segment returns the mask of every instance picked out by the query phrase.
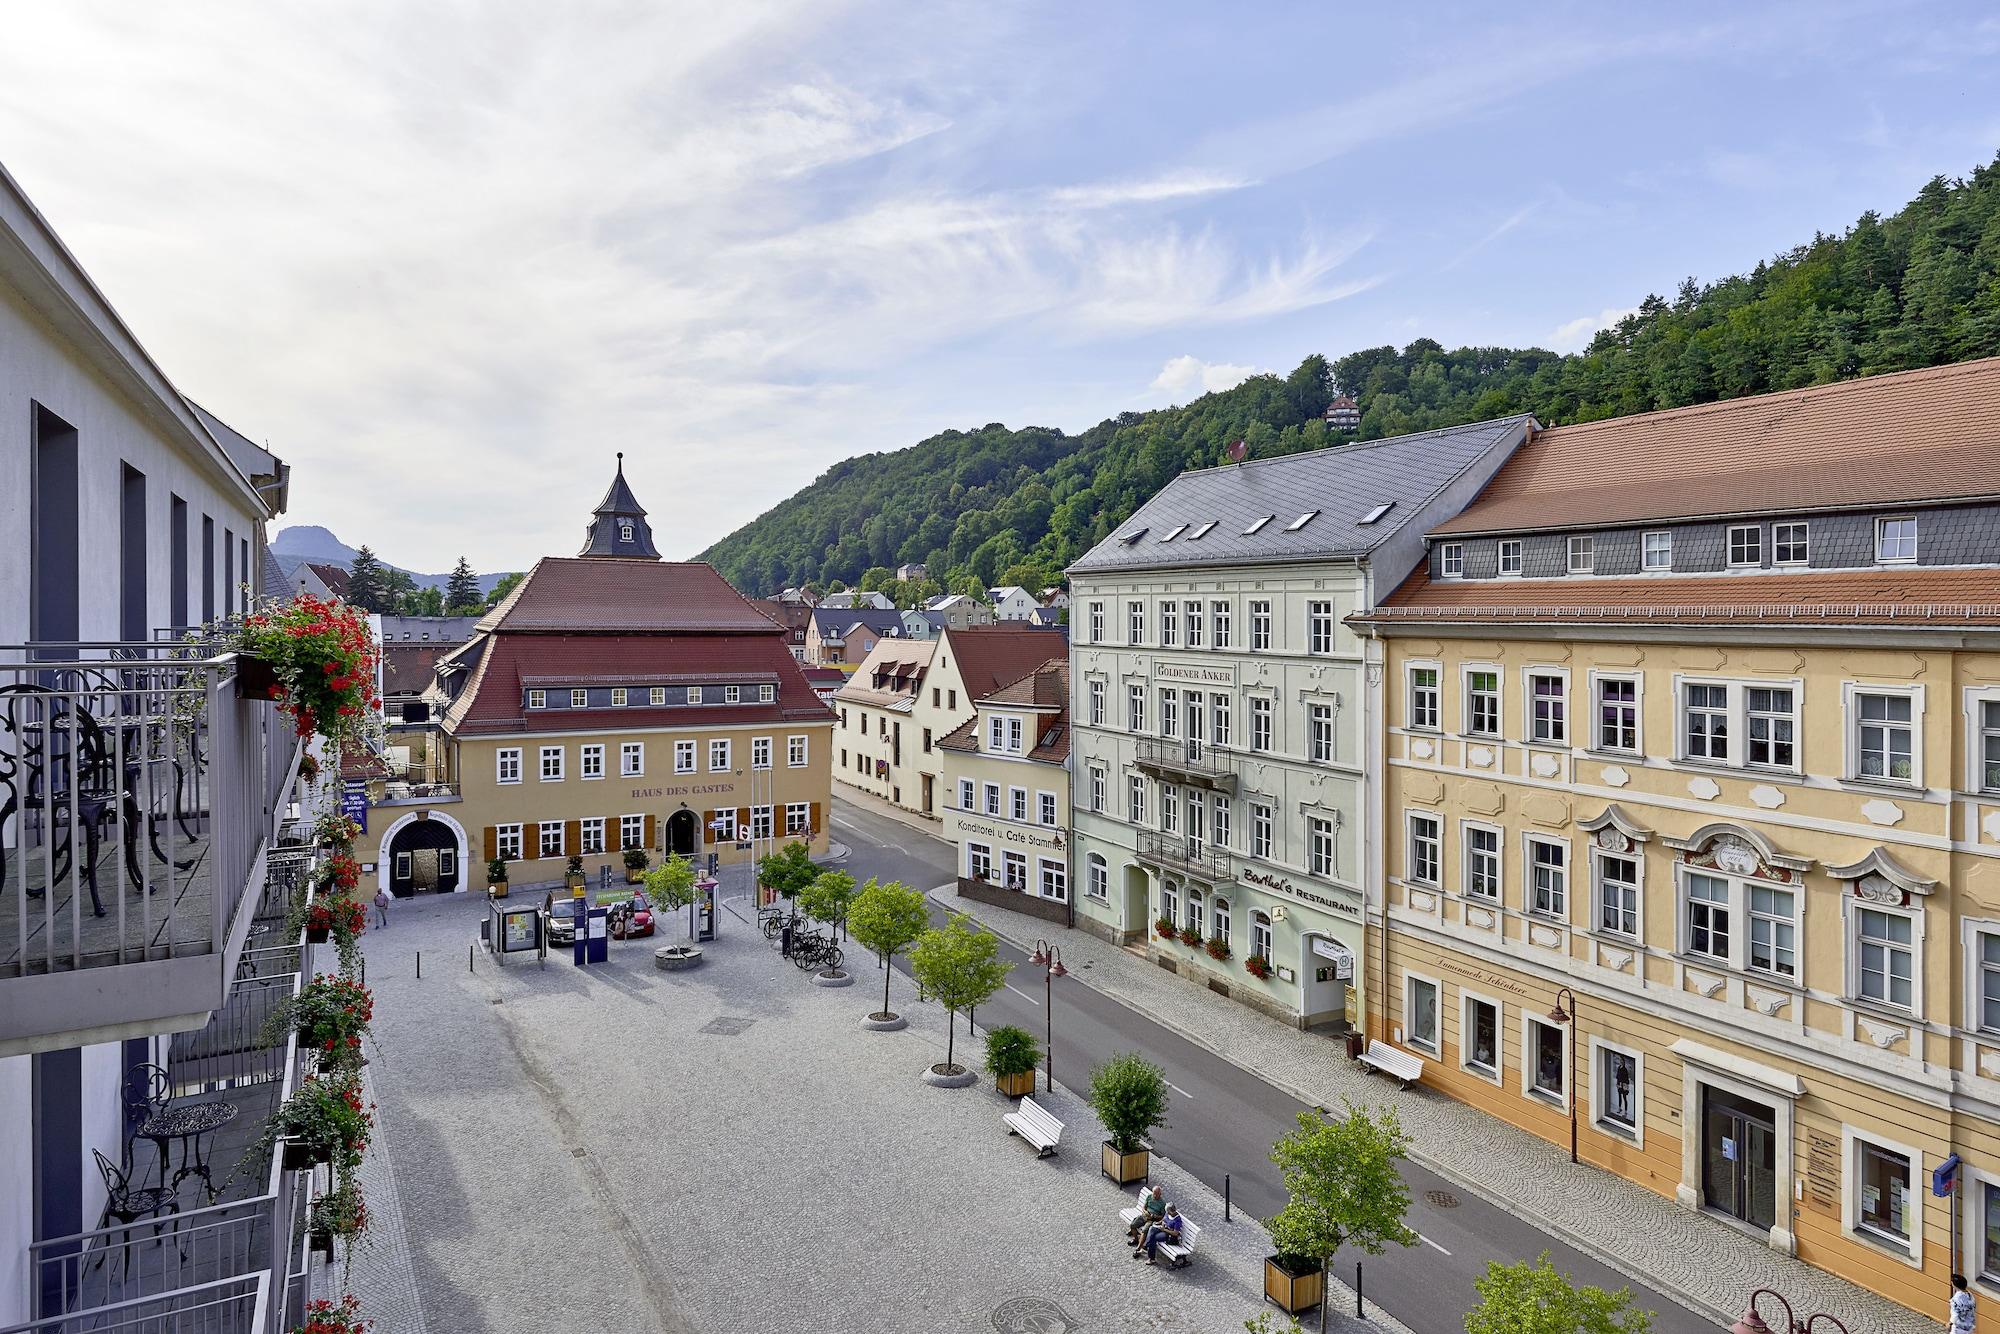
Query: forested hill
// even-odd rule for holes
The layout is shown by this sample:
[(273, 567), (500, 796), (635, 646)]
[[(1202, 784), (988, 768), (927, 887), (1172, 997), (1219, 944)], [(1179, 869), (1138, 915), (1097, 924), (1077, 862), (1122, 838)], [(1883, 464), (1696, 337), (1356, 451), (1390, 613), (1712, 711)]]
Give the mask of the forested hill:
[[(1584, 421), (2000, 354), (2000, 158), (1963, 182), (1936, 178), (1893, 217), (1865, 214), (1841, 236), (1822, 235), (1743, 274), (1705, 285), (1689, 278), (1670, 300), (1654, 295), (1580, 354), (1488, 347), (1447, 350), (1430, 340), (1354, 352), (1332, 362), (1311, 355), (1289, 377), (1262, 376), (1180, 407), (1121, 415), (1075, 435), (1048, 428), (950, 430), (900, 451), (851, 458), (703, 554), (740, 589), (758, 595), (805, 582), (887, 585), (887, 568), (921, 561), (944, 586), (1045, 585), (1180, 470), (1219, 464), (1229, 443), (1244, 439), (1257, 458), (1530, 411), (1546, 424)], [(1336, 384), (1363, 408), (1359, 433), (1330, 433), (1321, 418)]]

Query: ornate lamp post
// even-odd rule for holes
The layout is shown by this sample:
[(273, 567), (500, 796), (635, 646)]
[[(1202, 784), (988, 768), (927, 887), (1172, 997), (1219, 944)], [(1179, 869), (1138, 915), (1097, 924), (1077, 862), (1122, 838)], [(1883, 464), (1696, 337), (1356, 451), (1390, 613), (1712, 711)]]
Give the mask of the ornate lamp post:
[[(1759, 1289), (1752, 1293), (1746, 1314), (1730, 1327), (1730, 1334), (1811, 1334), (1812, 1327), (1823, 1319), (1843, 1334), (1848, 1334), (1846, 1326), (1834, 1316), (1824, 1313), (1815, 1313), (1806, 1317), (1803, 1322), (1797, 1320), (1789, 1303), (1781, 1294), (1769, 1289)], [(1761, 1318), (1756, 1309), (1757, 1298), (1768, 1296), (1778, 1301), (1784, 1312), (1784, 1327), (1776, 1331)]]
[[(1554, 1024), (1569, 1026), (1570, 1046), (1569, 1071), (1567, 1085), (1570, 1120), (1570, 1155), (1573, 1165), (1578, 1162), (1578, 1091), (1574, 1086), (1577, 1079), (1578, 1065), (1576, 1057), (1577, 1033), (1576, 1017), (1577, 1005), (1574, 993), (1567, 986), (1559, 988), (1555, 1007), (1549, 1012), (1548, 1017)], [(1564, 997), (1569, 1002), (1565, 1008)]]
[(1037, 939), (1031, 961), (1033, 965), (1045, 968), (1045, 1006), (1047, 1025), (1045, 1050), (1049, 1091), (1053, 1092), (1053, 1027), (1052, 982), (1055, 977), (1066, 976), (1067, 970), (1061, 961), (1060, 948), (1042, 939)]

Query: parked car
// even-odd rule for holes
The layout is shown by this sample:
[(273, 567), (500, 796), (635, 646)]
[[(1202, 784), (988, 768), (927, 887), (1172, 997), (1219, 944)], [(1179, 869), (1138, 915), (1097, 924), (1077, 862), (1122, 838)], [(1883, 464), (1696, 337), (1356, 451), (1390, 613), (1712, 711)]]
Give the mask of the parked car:
[(609, 934), (616, 939), (653, 936), (655, 932), (655, 915), (645, 894), (635, 892), (630, 898), (611, 905), (608, 923)]
[(583, 919), (587, 911), (586, 900), (564, 894), (559, 896), (552, 892), (545, 895), (543, 914), (546, 940), (550, 946), (574, 944), (577, 922)]

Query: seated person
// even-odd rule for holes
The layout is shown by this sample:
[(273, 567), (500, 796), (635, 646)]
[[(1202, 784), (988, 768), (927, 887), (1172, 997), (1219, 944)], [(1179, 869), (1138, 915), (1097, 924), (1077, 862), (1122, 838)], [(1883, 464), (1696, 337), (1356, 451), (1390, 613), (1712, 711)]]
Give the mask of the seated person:
[(1162, 1188), (1155, 1186), (1143, 1187), (1139, 1201), (1140, 1213), (1128, 1229), (1127, 1245), (1135, 1247), (1139, 1245), (1142, 1230), (1161, 1219), (1166, 1211)]
[(1178, 1242), (1182, 1232), (1182, 1220), (1175, 1205), (1168, 1204), (1161, 1222), (1147, 1225), (1141, 1246), (1133, 1252), (1133, 1259), (1143, 1259), (1150, 1265), (1156, 1263), (1157, 1246), (1162, 1242)]

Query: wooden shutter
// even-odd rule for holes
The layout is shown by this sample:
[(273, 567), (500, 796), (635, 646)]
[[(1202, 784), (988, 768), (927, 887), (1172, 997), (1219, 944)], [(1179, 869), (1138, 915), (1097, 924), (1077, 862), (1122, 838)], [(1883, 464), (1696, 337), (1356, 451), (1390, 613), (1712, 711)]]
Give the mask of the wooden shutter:
[(821, 818), (821, 804), (817, 802), (811, 802), (809, 810), (809, 825), (807, 833), (808, 841), (819, 831)]
[(738, 809), (737, 815), (736, 841), (749, 841), (751, 828), (751, 807), (743, 807)]
[(484, 827), (483, 836), (485, 859), (490, 863), (497, 855), (497, 827), (491, 825)]
[(580, 820), (570, 820), (563, 823), (563, 836), (564, 856), (580, 855), (581, 850), (580, 827)]
[(717, 831), (713, 825), (718, 812), (710, 810), (704, 823), (704, 844), (713, 845), (717, 839)]
[(643, 846), (649, 850), (655, 847), (656, 840), (657, 820), (656, 816), (652, 814), (646, 814), (644, 818), (643, 833)]

